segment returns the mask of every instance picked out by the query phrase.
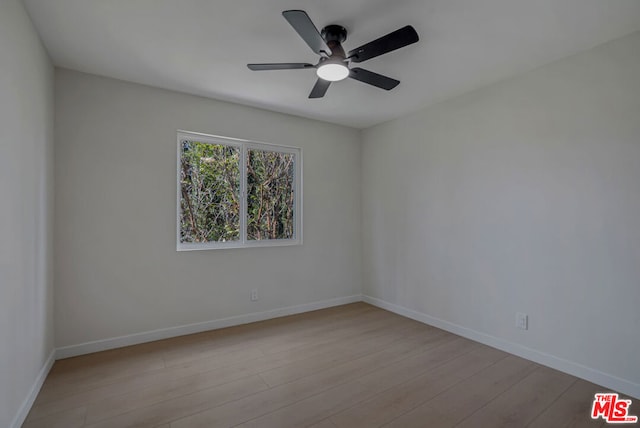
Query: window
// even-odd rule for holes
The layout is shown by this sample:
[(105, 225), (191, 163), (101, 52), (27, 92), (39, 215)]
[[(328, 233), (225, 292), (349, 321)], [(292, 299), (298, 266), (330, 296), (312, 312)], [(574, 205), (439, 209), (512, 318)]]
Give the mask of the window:
[(178, 135), (178, 165), (177, 250), (188, 250), (301, 244), (301, 150), (297, 148), (180, 131)]

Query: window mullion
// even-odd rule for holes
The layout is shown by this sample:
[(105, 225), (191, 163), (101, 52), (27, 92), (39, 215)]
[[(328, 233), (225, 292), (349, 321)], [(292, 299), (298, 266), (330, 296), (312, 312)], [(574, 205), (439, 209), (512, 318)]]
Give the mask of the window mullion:
[(246, 144), (242, 144), (242, 147), (240, 159), (241, 164), (240, 169), (240, 187), (241, 191), (240, 200), (240, 234), (242, 245), (246, 244), (247, 240), (247, 173), (246, 169), (247, 161), (247, 149)]

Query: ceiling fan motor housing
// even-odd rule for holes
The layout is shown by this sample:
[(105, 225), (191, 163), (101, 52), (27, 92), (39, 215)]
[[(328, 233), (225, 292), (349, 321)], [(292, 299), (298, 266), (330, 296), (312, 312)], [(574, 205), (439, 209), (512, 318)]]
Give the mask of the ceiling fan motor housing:
[[(330, 57), (331, 59), (345, 61), (346, 59), (346, 55), (341, 43), (345, 41), (347, 36), (347, 30), (343, 27), (339, 25), (328, 25), (322, 29), (321, 36), (326, 42), (332, 53)], [(321, 58), (321, 63), (325, 61), (325, 58)]]
[(347, 30), (343, 27), (339, 25), (328, 25), (321, 30), (321, 36), (327, 43), (335, 41), (339, 43), (343, 43), (347, 37)]

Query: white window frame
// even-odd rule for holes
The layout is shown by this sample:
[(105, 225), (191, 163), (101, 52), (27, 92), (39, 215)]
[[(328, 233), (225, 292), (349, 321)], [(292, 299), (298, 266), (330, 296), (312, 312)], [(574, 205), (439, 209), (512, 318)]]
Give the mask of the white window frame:
[[(302, 245), (302, 196), (302, 148), (296, 147), (266, 143), (180, 130), (177, 133), (176, 194), (177, 198), (176, 207), (176, 251), (207, 250), (233, 248), (264, 247)], [(181, 171), (181, 154), (182, 144), (184, 140), (213, 144), (219, 144), (237, 147), (240, 149), (240, 187), (241, 191), (240, 206), (240, 239), (236, 241), (195, 243), (180, 243), (181, 193), (180, 175)], [(294, 170), (294, 239), (273, 239), (251, 240), (247, 239), (246, 221), (247, 217), (247, 202), (246, 157), (248, 149), (253, 149), (289, 153), (295, 155)]]

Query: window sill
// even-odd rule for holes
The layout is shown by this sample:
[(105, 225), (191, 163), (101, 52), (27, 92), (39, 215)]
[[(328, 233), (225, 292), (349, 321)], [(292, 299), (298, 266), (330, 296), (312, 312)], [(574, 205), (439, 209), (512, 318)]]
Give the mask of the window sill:
[(222, 242), (202, 243), (179, 243), (176, 248), (176, 251), (190, 251), (213, 250), (241, 248), (277, 247), (286, 246), (297, 246), (302, 245), (302, 241), (295, 239), (293, 240), (259, 240), (243, 242), (237, 241)]

